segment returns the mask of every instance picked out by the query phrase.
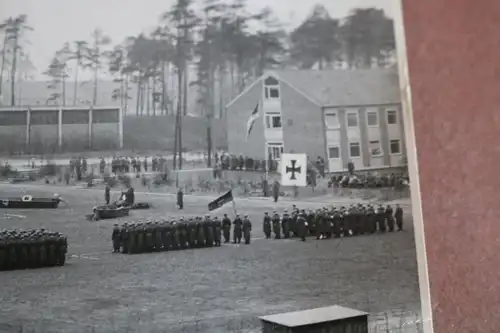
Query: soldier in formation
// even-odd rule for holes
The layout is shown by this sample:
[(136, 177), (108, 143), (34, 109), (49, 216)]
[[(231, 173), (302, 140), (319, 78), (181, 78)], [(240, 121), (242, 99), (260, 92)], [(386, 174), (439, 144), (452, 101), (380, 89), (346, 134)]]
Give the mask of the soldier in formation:
[(284, 238), (299, 238), (304, 242), (307, 235), (316, 236), (316, 239), (326, 239), (371, 234), (378, 232), (391, 232), (403, 230), (403, 209), (397, 204), (395, 212), (390, 205), (384, 206), (380, 205), (376, 206), (369, 204), (354, 204), (347, 207), (326, 207), (315, 212), (311, 211), (299, 210), (294, 204), (291, 214), (285, 209), (282, 215), (274, 211), (271, 219), (266, 211), (264, 216), (263, 225), (264, 233), (267, 239), (271, 227), (276, 239), (280, 239), (282, 234)]
[(200, 248), (221, 246), (221, 240), (222, 222), (217, 218), (212, 218), (207, 215), (204, 219), (200, 217), (194, 218), (174, 220), (140, 221), (129, 223), (125, 223), (121, 226), (116, 225), (112, 233), (112, 237), (113, 252), (119, 252), (129, 254), (166, 251), (194, 248)]
[(37, 268), (55, 266), (63, 266), (65, 262), (67, 250), (67, 238), (59, 233), (46, 231), (45, 229), (37, 229), (35, 230), (0, 230), (0, 271), (31, 268)]

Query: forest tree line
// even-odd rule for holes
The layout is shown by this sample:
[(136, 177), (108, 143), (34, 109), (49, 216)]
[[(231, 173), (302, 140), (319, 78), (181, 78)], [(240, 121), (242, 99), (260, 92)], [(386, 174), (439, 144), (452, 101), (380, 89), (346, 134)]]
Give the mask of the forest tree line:
[[(120, 104), (128, 113), (134, 106), (129, 105), (134, 93), (136, 115), (153, 115), (170, 114), (176, 116), (176, 150), (181, 150), (182, 117), (188, 114), (188, 94), (196, 89), (196, 105), (200, 112), (208, 120), (207, 138), (210, 151), (210, 120), (223, 115), (225, 103), (238, 94), (250, 83), (269, 69), (284, 68), (310, 69), (314, 67), (319, 70), (331, 68), (340, 64), (347, 68), (361, 68), (386, 67), (394, 58), (395, 42), (392, 19), (386, 16), (383, 10), (375, 8), (363, 8), (353, 9), (348, 16), (340, 19), (332, 17), (323, 5), (314, 5), (309, 16), (300, 24), (292, 29), (286, 29), (269, 7), (254, 13), (249, 12), (245, 0), (177, 0), (172, 6), (159, 16), (157, 27), (149, 34), (140, 33), (115, 43), (99, 28), (95, 29), (88, 40), (67, 41), (57, 50), (44, 74), (49, 78), (48, 86), (53, 92), (47, 99), (46, 104), (77, 105), (81, 103), (78, 94), (82, 83), (79, 79), (80, 71), (90, 71), (93, 75), (92, 83), (93, 89), (92, 98), (87, 104), (98, 105), (99, 77), (110, 74), (116, 86), (111, 97)], [(23, 52), (21, 41), (32, 28), (26, 15), (6, 19), (0, 26), (3, 37), (0, 82), (0, 96), (3, 89), (5, 73), (10, 72), (10, 98), (12, 107), (16, 104), (15, 92), (17, 63)], [(72, 97), (65, 95), (69, 83), (74, 84)]]
[[(243, 0), (233, 0), (229, 2), (221, 0), (178, 0), (171, 8), (161, 15), (157, 28), (149, 34), (140, 33), (116, 44), (100, 29), (95, 29), (88, 40), (67, 41), (55, 53), (53, 59), (44, 73), (49, 79), (49, 87), (54, 93), (48, 97), (48, 103), (76, 105), (82, 102), (78, 98), (78, 91), (83, 82), (79, 82), (79, 72), (90, 70), (93, 74), (93, 95), (90, 104), (98, 105), (99, 77), (110, 74), (117, 85), (112, 97), (130, 109), (135, 107), (136, 115), (153, 114), (176, 114), (179, 107), (183, 115), (187, 115), (189, 86), (196, 87), (198, 104), (204, 115), (222, 116), (224, 102), (239, 94), (245, 87), (267, 69), (278, 68), (325, 69), (340, 64), (350, 68), (368, 68), (376, 66), (386, 66), (394, 55), (395, 45), (392, 20), (386, 16), (383, 10), (374, 8), (354, 9), (346, 18), (334, 19), (322, 5), (313, 6), (311, 14), (298, 26), (288, 32), (267, 7), (256, 13), (249, 13)], [(4, 74), (9, 73), (11, 104), (15, 104), (16, 73), (19, 59), (23, 52), (20, 41), (32, 27), (28, 26), (28, 16), (10, 17), (0, 25), (3, 38), (1, 58), (0, 95), (4, 87)], [(68, 97), (66, 92), (70, 71), (73, 95)], [(137, 105), (133, 106), (127, 104), (134, 93)]]

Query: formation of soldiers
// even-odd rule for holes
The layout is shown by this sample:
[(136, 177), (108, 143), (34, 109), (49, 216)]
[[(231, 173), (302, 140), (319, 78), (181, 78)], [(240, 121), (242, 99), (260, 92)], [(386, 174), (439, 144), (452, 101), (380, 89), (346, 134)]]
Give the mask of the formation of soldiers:
[(204, 218), (200, 217), (167, 221), (163, 220), (155, 221), (139, 221), (132, 223), (124, 223), (121, 227), (116, 223), (111, 236), (113, 248), (113, 252), (118, 253), (134, 254), (152, 252), (167, 251), (198, 248), (217, 247), (221, 246), (222, 235), (225, 243), (229, 243), (231, 225), (233, 225), (233, 238), (235, 243), (240, 243), (243, 237), (245, 244), (249, 244), (251, 236), (251, 223), (247, 215), (242, 219), (238, 214), (232, 223), (226, 213), (221, 221), (217, 216), (211, 218), (208, 214)]
[(67, 243), (67, 238), (61, 234), (56, 232), (51, 232), (44, 229), (34, 229), (32, 230), (0, 230), (0, 271), (33, 268), (37, 268), (55, 266), (63, 266), (65, 262), (68, 244)]
[(275, 211), (271, 217), (266, 211), (263, 221), (263, 230), (267, 239), (271, 238), (273, 233), (275, 239), (298, 237), (305, 241), (307, 235), (316, 236), (316, 239), (324, 239), (345, 237), (376, 233), (377, 232), (391, 232), (403, 230), (403, 209), (397, 204), (395, 211), (389, 204), (385, 207), (381, 205), (375, 206), (369, 204), (365, 205), (361, 204), (353, 205), (346, 207), (326, 207), (315, 211), (309, 210), (299, 210), (294, 204), (291, 215), (285, 208), (283, 215), (279, 214)]
[[(141, 171), (146, 172), (150, 171), (157, 172), (164, 172), (165, 170), (167, 161), (166, 158), (159, 156), (155, 156), (150, 158), (147, 156), (143, 158), (137, 157), (113, 157), (111, 164), (111, 172), (115, 174), (120, 173), (126, 173), (133, 172), (140, 173)], [(100, 169), (101, 173), (104, 173), (106, 166), (105, 158), (101, 158), (100, 163)]]

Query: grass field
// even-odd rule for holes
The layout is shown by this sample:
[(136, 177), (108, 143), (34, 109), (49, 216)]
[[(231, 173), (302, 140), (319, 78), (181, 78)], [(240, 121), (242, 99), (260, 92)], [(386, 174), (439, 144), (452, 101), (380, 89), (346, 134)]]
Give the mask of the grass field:
[[(217, 248), (135, 255), (112, 254), (110, 236), (114, 220), (90, 222), (83, 218), (103, 195), (100, 191), (69, 188), (56, 189), (70, 204), (55, 210), (0, 210), (0, 228), (45, 228), (67, 234), (69, 243), (67, 266), (58, 268), (0, 272), (1, 285), (0, 294), (0, 332), (54, 332), (203, 332), (214, 333), (255, 331), (259, 326), (258, 316), (268, 314), (337, 304), (373, 313), (397, 311), (419, 311), (420, 307), (413, 230), (410, 216), (405, 217), (406, 228), (405, 232), (343, 239), (318, 241), (311, 239), (304, 243), (294, 240), (265, 240), (262, 236), (261, 218), (264, 211), (281, 210), (291, 207), (293, 201), (283, 201), (276, 204), (266, 200), (248, 199), (236, 199), (236, 208), (243, 213), (249, 213), (254, 225), (252, 245), (227, 245)], [(137, 194), (136, 200), (151, 202), (156, 208), (146, 211), (132, 211), (130, 217), (119, 222), (138, 219), (205, 214), (210, 197), (185, 196), (185, 211), (181, 212), (175, 209), (174, 196), (163, 194)], [(52, 195), (54, 189), (0, 184), (0, 197), (21, 193)], [(298, 208), (321, 207), (324, 202), (296, 202)], [(232, 206), (220, 208), (217, 214), (232, 213)], [(397, 332), (413, 333), (417, 331), (406, 330)]]

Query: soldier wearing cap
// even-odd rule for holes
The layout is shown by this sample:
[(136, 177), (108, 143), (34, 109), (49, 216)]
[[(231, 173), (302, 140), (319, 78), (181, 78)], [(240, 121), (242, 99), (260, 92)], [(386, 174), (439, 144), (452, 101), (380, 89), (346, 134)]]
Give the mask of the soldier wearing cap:
[(268, 214), (268, 212), (266, 212), (264, 213), (263, 224), (263, 231), (267, 240), (268, 239), (271, 237), (271, 231), (272, 227), (271, 226), (271, 218)]
[(221, 245), (221, 230), (222, 226), (221, 222), (216, 215), (214, 218), (214, 235), (215, 245), (220, 247)]
[(196, 224), (197, 232), (197, 241), (196, 246), (199, 248), (205, 247), (206, 243), (205, 229), (204, 226), (202, 219), (199, 217), (198, 216)]
[(288, 213), (287, 209), (285, 209), (281, 219), (281, 223), (282, 231), (284, 238), (286, 239), (290, 238), (290, 217)]
[(224, 214), (224, 216), (222, 220), (222, 228), (224, 240), (224, 243), (228, 243), (230, 240), (231, 221), (227, 215), (228, 214)]
[(281, 237), (281, 218), (277, 212), (275, 210), (273, 213), (272, 221), (273, 231), (275, 235), (275, 239), (280, 239)]
[(297, 230), (297, 234), (300, 239), (305, 242), (306, 241), (307, 231), (307, 226), (308, 224), (306, 218), (306, 214), (304, 210), (302, 210), (297, 216), (297, 224), (296, 226)]
[(206, 214), (205, 216), (205, 220), (203, 221), (203, 225), (205, 233), (205, 237), (206, 237), (205, 241), (205, 245), (208, 247), (212, 247), (214, 244), (214, 234), (212, 221), (209, 214)]
[(403, 210), (398, 203), (396, 206), (395, 214), (394, 214), (398, 231), (402, 231), (403, 229)]
[(251, 236), (252, 225), (250, 220), (248, 214), (245, 214), (244, 217), (242, 225), (243, 233), (245, 244), (250, 244)]
[(233, 228), (233, 240), (235, 244), (240, 244), (241, 242), (242, 234), (242, 230), (243, 222), (241, 219), (239, 214), (236, 214), (236, 216), (233, 222), (234, 227)]
[(378, 229), (380, 232), (384, 232), (386, 231), (385, 214), (385, 210), (384, 208), (380, 203), (375, 214)]
[(118, 253), (120, 250), (120, 235), (121, 233), (118, 224), (114, 224), (114, 228), (113, 229), (111, 238), (113, 247), (113, 253)]
[(394, 232), (395, 226), (395, 222), (394, 218), (393, 211), (392, 207), (389, 204), (386, 208), (385, 213), (385, 218), (387, 222), (388, 231), (390, 232)]

